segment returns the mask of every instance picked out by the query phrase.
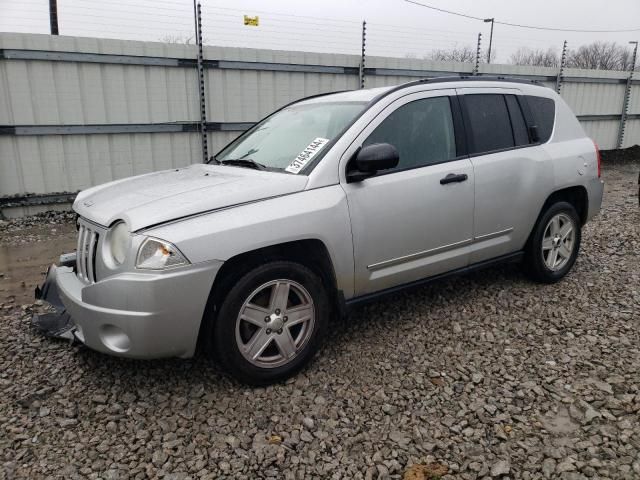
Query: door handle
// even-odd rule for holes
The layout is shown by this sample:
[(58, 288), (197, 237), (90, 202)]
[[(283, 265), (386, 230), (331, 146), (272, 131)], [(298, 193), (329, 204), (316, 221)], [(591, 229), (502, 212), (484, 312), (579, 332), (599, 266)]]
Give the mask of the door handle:
[(466, 174), (456, 174), (450, 173), (440, 180), (440, 184), (443, 185), (451, 183), (460, 182), (466, 181), (468, 179), (468, 175)]

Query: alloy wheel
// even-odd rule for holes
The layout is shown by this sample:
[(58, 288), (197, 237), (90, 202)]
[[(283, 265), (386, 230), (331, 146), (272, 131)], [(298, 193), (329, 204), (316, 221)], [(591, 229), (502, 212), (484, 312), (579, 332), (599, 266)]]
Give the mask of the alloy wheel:
[(569, 261), (573, 253), (575, 246), (575, 231), (576, 227), (570, 217), (564, 213), (558, 213), (551, 218), (545, 228), (542, 241), (542, 254), (544, 262), (547, 268), (553, 271), (557, 271), (563, 268)]
[(300, 284), (291, 280), (279, 279), (265, 283), (254, 290), (245, 301), (236, 320), (236, 342), (241, 353), (247, 361), (260, 368), (275, 368), (290, 362), (305, 346), (313, 333), (315, 321), (315, 312), (313, 300), (308, 291)]

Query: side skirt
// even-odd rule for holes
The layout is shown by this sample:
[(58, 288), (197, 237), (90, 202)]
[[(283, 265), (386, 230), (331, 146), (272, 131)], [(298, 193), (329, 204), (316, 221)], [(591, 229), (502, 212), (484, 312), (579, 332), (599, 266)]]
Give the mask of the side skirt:
[(503, 263), (517, 263), (523, 260), (524, 254), (523, 250), (480, 262), (464, 267), (440, 274), (389, 288), (379, 291), (352, 298), (344, 302), (345, 310), (347, 313), (354, 308), (373, 302), (390, 295), (398, 292), (422, 286), (445, 279), (465, 274)]

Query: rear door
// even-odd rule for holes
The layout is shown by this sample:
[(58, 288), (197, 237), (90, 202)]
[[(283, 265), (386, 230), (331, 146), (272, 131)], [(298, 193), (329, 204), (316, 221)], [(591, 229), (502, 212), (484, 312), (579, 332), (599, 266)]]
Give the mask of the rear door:
[(553, 166), (548, 155), (541, 146), (532, 142), (525, 118), (526, 107), (518, 89), (505, 88), (460, 88), (458, 92), (461, 103), (470, 157), (473, 166), (475, 183), (475, 194), (473, 245), (470, 251), (470, 264), (479, 262), (514, 252), (523, 248), (533, 223), (538, 214), (539, 205), (537, 200), (544, 188), (553, 183)]

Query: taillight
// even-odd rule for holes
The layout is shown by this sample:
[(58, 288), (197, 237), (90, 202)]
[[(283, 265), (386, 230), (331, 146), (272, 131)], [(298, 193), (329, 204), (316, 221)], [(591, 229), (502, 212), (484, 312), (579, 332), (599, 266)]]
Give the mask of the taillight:
[(601, 176), (601, 155), (600, 150), (596, 142), (594, 140), (593, 142), (595, 147), (597, 160), (597, 170), (598, 178), (602, 177)]

